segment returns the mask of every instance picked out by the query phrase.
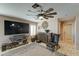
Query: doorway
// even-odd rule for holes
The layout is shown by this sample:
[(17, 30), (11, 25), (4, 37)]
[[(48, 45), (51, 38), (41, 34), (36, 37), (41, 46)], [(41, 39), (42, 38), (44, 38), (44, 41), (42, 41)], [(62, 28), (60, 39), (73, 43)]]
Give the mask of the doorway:
[(75, 27), (74, 24), (75, 26), (75, 20), (69, 20), (67, 21), (59, 21), (59, 26), (60, 38), (60, 42), (66, 44), (64, 45), (68, 45), (72, 47), (75, 45), (75, 38), (74, 33), (75, 35), (75, 29), (74, 31)]

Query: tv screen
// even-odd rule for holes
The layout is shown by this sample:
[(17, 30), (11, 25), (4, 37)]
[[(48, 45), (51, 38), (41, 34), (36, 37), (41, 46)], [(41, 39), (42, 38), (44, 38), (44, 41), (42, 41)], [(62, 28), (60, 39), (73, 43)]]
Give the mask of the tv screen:
[(4, 27), (5, 35), (17, 34), (28, 33), (29, 33), (29, 24), (25, 23), (22, 23), (13, 21), (9, 21), (5, 20), (4, 23), (4, 25), (5, 29)]

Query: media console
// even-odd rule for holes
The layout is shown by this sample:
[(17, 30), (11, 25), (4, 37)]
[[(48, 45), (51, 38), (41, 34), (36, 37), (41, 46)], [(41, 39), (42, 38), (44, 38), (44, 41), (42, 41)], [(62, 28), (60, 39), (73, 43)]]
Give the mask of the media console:
[(22, 34), (24, 35), (20, 35), (12, 36), (10, 37), (11, 43), (6, 43), (2, 45), (2, 51), (5, 51), (9, 49), (15, 48), (19, 46), (21, 46), (28, 43), (27, 40), (29, 36), (30, 35), (26, 35)]

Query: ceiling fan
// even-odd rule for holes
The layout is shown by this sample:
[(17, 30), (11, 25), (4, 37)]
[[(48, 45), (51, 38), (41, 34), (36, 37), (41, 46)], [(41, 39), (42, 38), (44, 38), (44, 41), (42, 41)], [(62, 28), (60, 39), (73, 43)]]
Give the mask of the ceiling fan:
[[(36, 9), (39, 8), (39, 10), (35, 12), (40, 12), (36, 15), (34, 15), (38, 17), (36, 18), (42, 17), (46, 19), (50, 18), (54, 18), (54, 15), (57, 15), (57, 12), (52, 12), (55, 10), (52, 8), (47, 9), (49, 10), (43, 10), (42, 6), (36, 3), (32, 5), (32, 8)], [(29, 10), (27, 11), (31, 12), (36, 13), (33, 11)], [(33, 16), (32, 14), (31, 16)]]

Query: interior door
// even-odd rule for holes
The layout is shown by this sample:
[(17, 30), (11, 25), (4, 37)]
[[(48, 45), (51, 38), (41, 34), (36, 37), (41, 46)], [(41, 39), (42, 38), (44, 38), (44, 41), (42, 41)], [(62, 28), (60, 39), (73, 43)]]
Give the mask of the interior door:
[(62, 33), (62, 38), (63, 42), (69, 44), (73, 44), (73, 23), (69, 22), (63, 22)]

